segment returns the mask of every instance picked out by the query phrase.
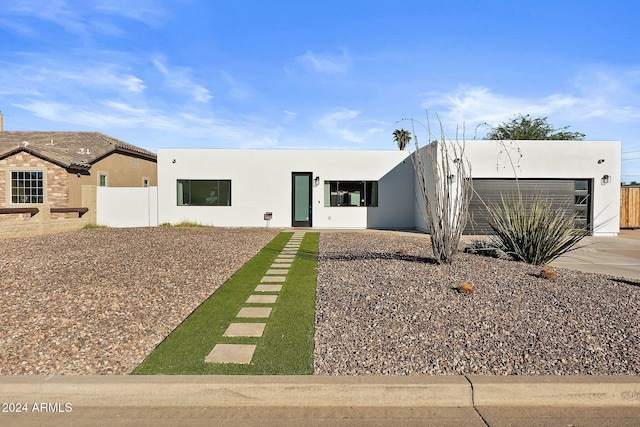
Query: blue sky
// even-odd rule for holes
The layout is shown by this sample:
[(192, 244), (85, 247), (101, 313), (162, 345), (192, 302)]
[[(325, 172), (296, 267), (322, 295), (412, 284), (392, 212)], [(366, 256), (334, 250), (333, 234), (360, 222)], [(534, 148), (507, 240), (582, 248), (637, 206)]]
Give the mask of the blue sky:
[(168, 147), (255, 148), (276, 149), (305, 148), (396, 149), (391, 134), (403, 118), (425, 119), (426, 111), (438, 114), (448, 138), (464, 127), (466, 140), (483, 137), (489, 128), (481, 123), (496, 125), (519, 114), (548, 117), (551, 125), (585, 133), (588, 140), (621, 140), (623, 144), (623, 181), (640, 180), (640, 32), (636, 29), (640, 3), (627, 0), (447, 1), (261, 0), (0, 0), (0, 105), (6, 130), (95, 130), (151, 150)]

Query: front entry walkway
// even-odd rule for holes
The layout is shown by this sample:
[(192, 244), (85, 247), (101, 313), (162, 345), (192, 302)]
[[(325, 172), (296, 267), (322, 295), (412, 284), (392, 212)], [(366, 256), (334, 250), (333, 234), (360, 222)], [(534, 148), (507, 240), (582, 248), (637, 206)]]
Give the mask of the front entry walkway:
[[(295, 284), (287, 284), (286, 281), (289, 270), (297, 255), (305, 232), (295, 232), (256, 286), (253, 294), (249, 296), (244, 305), (240, 308), (236, 317), (244, 322), (231, 323), (222, 337), (253, 337), (258, 338), (262, 336), (273, 308), (278, 303), (278, 295), (284, 286), (291, 286)], [(249, 344), (217, 343), (204, 360), (209, 363), (227, 363), (250, 364), (257, 344)], [(260, 304), (260, 307), (252, 306), (252, 304)], [(272, 305), (264, 308), (265, 304)], [(251, 319), (248, 323), (245, 319)]]

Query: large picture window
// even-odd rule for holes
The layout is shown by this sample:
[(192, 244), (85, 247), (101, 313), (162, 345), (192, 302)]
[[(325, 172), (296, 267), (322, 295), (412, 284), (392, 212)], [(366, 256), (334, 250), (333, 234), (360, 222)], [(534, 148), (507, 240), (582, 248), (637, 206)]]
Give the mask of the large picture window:
[(20, 204), (42, 204), (44, 201), (44, 188), (43, 171), (11, 171), (11, 203)]
[(177, 206), (184, 206), (189, 205), (192, 206), (231, 206), (231, 180), (177, 180)]
[(378, 181), (324, 181), (325, 206), (366, 206), (373, 207), (378, 206)]

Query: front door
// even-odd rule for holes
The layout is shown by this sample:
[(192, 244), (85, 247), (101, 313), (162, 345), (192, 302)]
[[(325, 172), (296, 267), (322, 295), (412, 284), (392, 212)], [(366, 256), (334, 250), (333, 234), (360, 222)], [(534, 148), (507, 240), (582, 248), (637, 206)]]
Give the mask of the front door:
[(292, 172), (292, 227), (312, 227), (312, 172)]

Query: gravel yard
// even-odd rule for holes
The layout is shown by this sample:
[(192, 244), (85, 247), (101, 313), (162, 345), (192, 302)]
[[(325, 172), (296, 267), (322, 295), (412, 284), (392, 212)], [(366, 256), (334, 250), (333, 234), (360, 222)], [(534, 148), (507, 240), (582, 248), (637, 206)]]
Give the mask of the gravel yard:
[[(321, 234), (316, 304), (315, 373), (333, 375), (544, 374), (640, 374), (640, 283), (612, 277), (557, 269), (558, 280), (552, 281), (536, 277), (540, 269), (525, 264), (461, 253), (451, 267), (432, 264), (428, 237), (417, 235), (369, 232), (341, 232)], [(273, 229), (195, 229), (161, 228), (83, 230), (76, 232), (31, 238), (0, 241), (2, 260), (0, 267), (0, 374), (122, 374), (130, 372), (171, 331), (230, 276), (279, 232)], [(474, 285), (474, 294), (460, 294), (454, 289), (466, 281)]]
[[(526, 264), (460, 253), (451, 266), (440, 266), (430, 262), (432, 255), (428, 238), (419, 236), (364, 232), (360, 233), (325, 233), (321, 235), (316, 311), (315, 354), (315, 374), (347, 375), (494, 374), (498, 375), (581, 374), (621, 374), (640, 375), (640, 282), (556, 268), (558, 279), (553, 281), (537, 277), (541, 269)], [(474, 293), (466, 296), (454, 289), (466, 282), (473, 284)]]
[(21, 239), (0, 240), (2, 259), (0, 266), (0, 374), (123, 374), (131, 371), (176, 327), (213, 292), (278, 233), (274, 230), (257, 229), (175, 228), (155, 228), (82, 230), (75, 232)]

